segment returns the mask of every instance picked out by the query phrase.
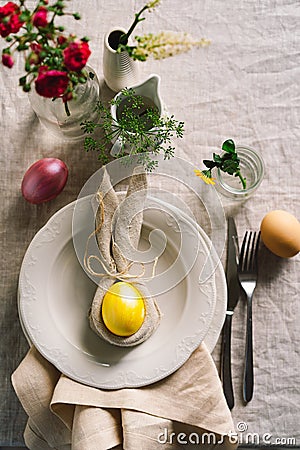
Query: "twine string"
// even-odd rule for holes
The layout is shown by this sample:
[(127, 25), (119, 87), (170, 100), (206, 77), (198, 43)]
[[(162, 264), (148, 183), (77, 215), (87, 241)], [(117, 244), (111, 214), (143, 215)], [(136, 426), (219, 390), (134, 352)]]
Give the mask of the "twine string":
[[(89, 234), (86, 244), (83, 262), (85, 270), (91, 275), (96, 276), (101, 278), (106, 276), (123, 281), (133, 279), (138, 279), (143, 278), (145, 281), (154, 278), (157, 264), (158, 260), (158, 257), (155, 258), (152, 269), (152, 273), (150, 277), (144, 277), (145, 273), (145, 267), (144, 263), (140, 262), (138, 264), (141, 266), (141, 272), (137, 274), (132, 274), (128, 273), (132, 266), (138, 263), (134, 262), (135, 261), (130, 262), (126, 259), (120, 250), (120, 248), (114, 240), (113, 234), (112, 236), (113, 246), (118, 247), (120, 256), (124, 261), (126, 263), (126, 267), (122, 271), (118, 271), (115, 261), (111, 258), (112, 271), (108, 268), (105, 262), (96, 255), (88, 255), (88, 249), (89, 243), (91, 238), (99, 233), (103, 225), (105, 218), (105, 214), (103, 197), (101, 192), (97, 192), (97, 198), (101, 214), (101, 218), (100, 222), (94, 230)], [(91, 263), (94, 260), (98, 262), (101, 266), (104, 272), (97, 272), (92, 268)]]

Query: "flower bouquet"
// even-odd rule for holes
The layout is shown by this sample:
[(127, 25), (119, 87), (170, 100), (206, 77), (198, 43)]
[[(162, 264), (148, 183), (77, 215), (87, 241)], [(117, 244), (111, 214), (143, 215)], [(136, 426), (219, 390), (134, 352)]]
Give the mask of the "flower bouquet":
[[(87, 70), (86, 64), (91, 53), (87, 36), (77, 40), (76, 34), (66, 34), (64, 26), (56, 24), (57, 18), (67, 15), (71, 16), (76, 20), (80, 19), (79, 13), (66, 12), (66, 3), (59, 0), (51, 3), (47, 0), (41, 0), (37, 2), (35, 8), (31, 11), (26, 4), (26, 0), (19, 0), (19, 3), (9, 2), (0, 8), (0, 34), (8, 44), (2, 51), (2, 64), (9, 68), (13, 67), (16, 55), (22, 53), (24, 57), (24, 66), (25, 74), (19, 78), (19, 84), (25, 92), (30, 92), (30, 100), (33, 108), (43, 123), (48, 124), (47, 116), (53, 115), (57, 116), (54, 110), (57, 106), (61, 110), (59, 103), (63, 105), (64, 115), (53, 119), (59, 127), (64, 126), (64, 121), (72, 112), (69, 106), (71, 101), (75, 100), (79, 101), (79, 97), (86, 91), (87, 82), (96, 78), (95, 73), (91, 70)], [(93, 95), (95, 99), (94, 104), (98, 99), (99, 85)], [(80, 130), (79, 122), (84, 118), (80, 117), (77, 128)], [(90, 105), (90, 112), (94, 105)], [(83, 90), (79, 88), (85, 86)], [(48, 99), (48, 103), (43, 99)]]

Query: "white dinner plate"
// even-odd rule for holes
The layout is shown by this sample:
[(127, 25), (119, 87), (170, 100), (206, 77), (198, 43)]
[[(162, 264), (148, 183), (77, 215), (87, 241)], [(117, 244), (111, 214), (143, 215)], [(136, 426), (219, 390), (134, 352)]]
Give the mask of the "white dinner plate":
[[(145, 342), (133, 348), (118, 348), (103, 341), (89, 327), (87, 315), (96, 286), (83, 270), (75, 254), (72, 238), (72, 220), (75, 201), (57, 212), (37, 234), (28, 248), (22, 264), (19, 281), (19, 311), (21, 322), (29, 339), (46, 359), (52, 363), (64, 374), (80, 382), (96, 387), (108, 389), (143, 386), (162, 379), (179, 368), (206, 336), (211, 325), (215, 310), (217, 297), (215, 277), (214, 273), (205, 283), (199, 283), (199, 276), (209, 253), (205, 240), (190, 221), (173, 208), (166, 204), (160, 213), (161, 204), (157, 204), (155, 211), (146, 210), (144, 216), (143, 235), (146, 241), (150, 231), (157, 228), (163, 231), (168, 239), (165, 250), (159, 259), (157, 269), (158, 277), (174, 266), (175, 276), (181, 281), (173, 287), (164, 289), (162, 294), (157, 296), (157, 302), (163, 314), (162, 320), (156, 332)], [(177, 230), (178, 225), (185, 230), (185, 244), (178, 259), (178, 249), (181, 242)], [(87, 196), (82, 202), (83, 214), (86, 206), (87, 218), (90, 211), (90, 200)], [(190, 266), (190, 254), (196, 254), (195, 261), (185, 277), (187, 261)], [(82, 221), (82, 229), (77, 231), (85, 235), (87, 222)], [(218, 268), (218, 280), (223, 279)], [(223, 297), (224, 286), (221, 281)]]

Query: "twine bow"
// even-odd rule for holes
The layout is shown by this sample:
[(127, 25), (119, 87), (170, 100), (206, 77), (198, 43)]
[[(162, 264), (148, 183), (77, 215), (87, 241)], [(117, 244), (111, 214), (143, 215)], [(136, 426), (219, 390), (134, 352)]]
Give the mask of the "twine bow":
[[(109, 269), (103, 260), (96, 255), (88, 255), (88, 249), (89, 243), (91, 238), (97, 234), (101, 229), (104, 222), (105, 217), (104, 204), (102, 194), (98, 192), (97, 197), (101, 213), (101, 220), (99, 225), (95, 229), (88, 237), (85, 249), (84, 257), (83, 262), (85, 270), (91, 275), (96, 276), (101, 278), (107, 276), (117, 280), (124, 281), (128, 280), (139, 279), (143, 277), (145, 273), (145, 267), (144, 263), (140, 262), (138, 263), (141, 267), (141, 272), (138, 274), (130, 274), (129, 271), (133, 265), (137, 263), (133, 261), (129, 263), (120, 250), (120, 255), (123, 259), (127, 266), (122, 271), (118, 271), (114, 260), (111, 262), (113, 267), (112, 270)], [(91, 263), (93, 260), (97, 261), (101, 266), (105, 273), (96, 271), (92, 268)], [(152, 273), (150, 277), (145, 277), (144, 280), (148, 280), (154, 278), (155, 274), (156, 266), (158, 261), (158, 257), (156, 257), (153, 264)], [(115, 241), (112, 234), (112, 242), (114, 247), (119, 247)]]

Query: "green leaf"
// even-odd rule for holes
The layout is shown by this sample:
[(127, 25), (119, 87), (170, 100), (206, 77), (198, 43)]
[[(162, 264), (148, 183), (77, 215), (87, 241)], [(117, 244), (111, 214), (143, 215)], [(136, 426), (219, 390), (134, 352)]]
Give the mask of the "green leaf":
[(27, 59), (25, 62), (25, 69), (28, 73), (30, 71), (31, 65), (29, 61)]
[(90, 121), (85, 121), (80, 124), (80, 125), (84, 132), (90, 134), (94, 132), (96, 127), (98, 125)]
[(27, 79), (26, 75), (25, 77), (24, 75), (23, 77), (19, 78), (19, 85), (21, 86), (25, 86)]
[(25, 84), (23, 87), (23, 91), (25, 92), (29, 92), (31, 89), (31, 88), (30, 84)]
[(18, 51), (22, 51), (30, 49), (28, 48), (30, 47), (26, 44), (19, 44), (17, 48), (15, 49)]
[(238, 161), (228, 160), (224, 162), (222, 169), (225, 172), (229, 173), (231, 175), (235, 174), (237, 172), (238, 168)]
[(28, 38), (29, 41), (32, 42), (36, 40), (37, 40), (38, 36), (38, 33), (31, 33), (29, 37)]
[(28, 22), (26, 26), (27, 31), (30, 33), (32, 32), (33, 28), (34, 28), (32, 23)]
[(222, 145), (222, 150), (223, 150), (229, 153), (235, 153), (235, 145), (233, 140), (231, 139), (224, 141)]
[(215, 167), (216, 167), (217, 164), (213, 161), (209, 160), (203, 160), (204, 165), (210, 169), (211, 169)]
[(97, 146), (97, 143), (95, 139), (91, 137), (86, 137), (84, 143), (84, 148), (86, 152), (92, 151), (96, 150)]
[(216, 163), (220, 163), (222, 162), (222, 158), (220, 157), (221, 156), (215, 153), (213, 153), (213, 159)]
[(31, 14), (29, 10), (26, 10), (24, 11), (20, 14), (19, 19), (22, 22), (26, 22), (27, 20), (28, 19), (29, 19)]

